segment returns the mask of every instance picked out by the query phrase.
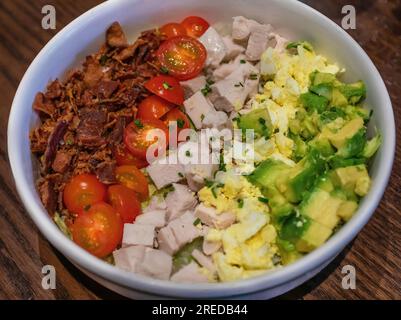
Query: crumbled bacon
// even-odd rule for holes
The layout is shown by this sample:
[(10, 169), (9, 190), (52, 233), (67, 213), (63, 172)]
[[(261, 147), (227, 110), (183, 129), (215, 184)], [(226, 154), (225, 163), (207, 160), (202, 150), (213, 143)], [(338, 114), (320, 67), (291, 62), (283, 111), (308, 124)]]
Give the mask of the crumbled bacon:
[(46, 92), (37, 94), (33, 103), (33, 109), (37, 111), (43, 123), (30, 133), (31, 151), (40, 159), (41, 176), (37, 182), (42, 201), (49, 213), (53, 214), (56, 209), (63, 213), (66, 211), (62, 199), (64, 186), (72, 176), (82, 173), (94, 173), (105, 183), (115, 183), (114, 169), (116, 165), (113, 153), (114, 148), (122, 142), (124, 128), (130, 122), (139, 102), (149, 95), (143, 85), (146, 81), (160, 73), (155, 54), (163, 38), (153, 30), (143, 32), (133, 44), (128, 44), (120, 25), (116, 22), (112, 24), (106, 33), (106, 43), (96, 53), (86, 57), (82, 68), (68, 71), (64, 83), (56, 79), (49, 83)]

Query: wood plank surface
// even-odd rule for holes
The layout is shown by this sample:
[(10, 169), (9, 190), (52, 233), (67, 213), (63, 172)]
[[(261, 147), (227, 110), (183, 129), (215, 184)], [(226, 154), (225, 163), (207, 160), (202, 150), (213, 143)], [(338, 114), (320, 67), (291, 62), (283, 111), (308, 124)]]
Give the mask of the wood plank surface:
[[(118, 299), (122, 297), (102, 287), (84, 275), (71, 264), (44, 239), (28, 216), (18, 197), (10, 171), (7, 154), (6, 132), (9, 110), (18, 84), (28, 66), (43, 46), (64, 26), (84, 12), (102, 1), (96, 0), (75, 1), (71, 0), (0, 0), (0, 214), (0, 299)], [(368, 224), (352, 243), (320, 274), (303, 285), (280, 297), (280, 299), (392, 299), (401, 298), (401, 169), (400, 157), (401, 153), (400, 125), (401, 115), (401, 0), (342, 0), (338, 1), (324, 0), (306, 0), (306, 2), (338, 23), (342, 20), (341, 9), (343, 5), (350, 4), (355, 5), (357, 16), (357, 29), (349, 32), (363, 47), (376, 65), (384, 79), (390, 93), (396, 118), (398, 137), (396, 157), (390, 182), (379, 207)], [(41, 25), (41, 8), (47, 4), (55, 5), (57, 12), (57, 30), (42, 30)], [(57, 290), (44, 290), (41, 285), (42, 276), (41, 269), (46, 264), (54, 265), (57, 272)], [(341, 285), (342, 277), (341, 268), (346, 265), (352, 265), (356, 268), (357, 280), (355, 290), (344, 290)]]

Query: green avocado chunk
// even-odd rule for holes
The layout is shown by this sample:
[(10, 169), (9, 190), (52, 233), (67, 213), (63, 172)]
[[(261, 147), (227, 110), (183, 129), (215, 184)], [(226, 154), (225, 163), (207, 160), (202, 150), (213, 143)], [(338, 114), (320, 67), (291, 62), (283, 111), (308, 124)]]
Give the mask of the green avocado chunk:
[(269, 138), (272, 132), (272, 125), (269, 113), (267, 109), (255, 109), (250, 112), (243, 115), (238, 119), (238, 127), (244, 130), (249, 129), (253, 129), (255, 134), (259, 136), (263, 136)]
[(289, 202), (293, 203), (297, 203), (301, 201), (305, 192), (311, 189), (318, 177), (324, 172), (326, 161), (317, 150), (311, 149), (307, 156), (297, 163), (296, 166), (290, 169), (283, 175), (282, 174), (276, 183), (279, 191), (286, 197)]
[(317, 111), (315, 112), (321, 113), (326, 110), (327, 107), (329, 103), (329, 99), (323, 96), (320, 96), (312, 92), (307, 92), (302, 94), (301, 93), (300, 100), (302, 105), (310, 112)]
[(366, 87), (364, 83), (365, 82), (360, 81), (350, 84), (344, 84), (340, 86), (339, 87), (340, 92), (347, 98), (349, 104), (350, 104), (354, 105), (358, 103), (366, 97)]

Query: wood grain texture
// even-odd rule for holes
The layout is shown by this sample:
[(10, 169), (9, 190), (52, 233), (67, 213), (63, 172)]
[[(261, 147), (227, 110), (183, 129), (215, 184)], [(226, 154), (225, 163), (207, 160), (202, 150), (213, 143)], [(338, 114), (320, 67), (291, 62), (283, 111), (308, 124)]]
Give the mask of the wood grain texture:
[[(37, 229), (26, 213), (18, 197), (10, 171), (7, 156), (6, 131), (9, 111), (16, 88), (29, 64), (44, 45), (48, 41), (64, 26), (84, 12), (102, 1), (98, 0), (75, 1), (71, 0), (1, 0), (0, 5), (0, 182), (0, 299), (121, 299), (118, 295), (102, 287), (81, 273), (47, 242)], [(279, 298), (284, 299), (401, 299), (401, 186), (401, 139), (398, 139), (395, 163), (389, 185), (379, 207), (368, 224), (353, 242), (322, 272), (310, 281)], [(342, 0), (338, 1), (324, 0), (307, 0), (306, 2), (338, 23), (342, 20), (341, 7), (346, 4), (355, 5), (357, 14), (357, 29), (349, 32), (359, 42), (369, 55), (381, 73), (391, 94), (398, 133), (400, 132), (401, 108), (401, 0)], [(42, 30), (41, 25), (41, 7), (46, 4), (54, 5), (57, 10), (57, 27), (56, 31)], [(57, 273), (57, 290), (43, 290), (41, 284), (41, 267), (47, 264), (55, 265)], [(347, 264), (354, 265), (357, 273), (357, 288), (353, 290), (344, 290), (341, 286), (342, 275), (340, 270)]]

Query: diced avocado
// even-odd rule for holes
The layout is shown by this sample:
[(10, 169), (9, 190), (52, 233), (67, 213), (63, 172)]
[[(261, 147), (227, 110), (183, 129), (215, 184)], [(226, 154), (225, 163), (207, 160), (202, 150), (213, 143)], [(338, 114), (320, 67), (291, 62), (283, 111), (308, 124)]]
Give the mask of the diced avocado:
[(286, 219), (281, 228), (279, 234), (280, 238), (292, 242), (296, 242), (306, 231), (309, 228), (311, 221), (309, 218), (299, 214), (293, 213)]
[(325, 157), (328, 157), (334, 154), (336, 152), (330, 143), (329, 139), (324, 137), (319, 137), (319, 136), (309, 142), (309, 146), (319, 151), (320, 154)]
[(377, 133), (375, 136), (366, 143), (362, 152), (362, 156), (366, 158), (371, 158), (376, 152), (380, 146), (382, 142), (382, 137), (380, 133)]
[(366, 158), (357, 158), (359, 157), (353, 158), (344, 158), (340, 156), (334, 155), (329, 161), (330, 166), (334, 169), (344, 167), (353, 166), (363, 164), (365, 164), (366, 160)]
[(328, 123), (338, 118), (345, 118), (346, 115), (344, 111), (341, 109), (337, 107), (333, 107), (328, 110), (324, 111), (320, 116), (320, 121), (324, 124)]
[(334, 170), (331, 176), (334, 184), (349, 192), (355, 192), (358, 196), (362, 196), (366, 195), (369, 190), (370, 186), (370, 178), (367, 170), (365, 165), (356, 165), (358, 166), (353, 166), (338, 168)]
[(259, 164), (259, 165), (252, 173), (248, 178), (251, 182), (257, 185), (264, 187), (270, 187), (274, 186), (277, 178), (290, 168), (288, 165), (278, 160), (268, 159)]
[(355, 117), (360, 117), (365, 121), (363, 122), (368, 123), (372, 115), (373, 111), (359, 106), (347, 105), (344, 109), (345, 112), (350, 119), (357, 118)]
[(243, 130), (248, 129), (253, 129), (256, 135), (261, 136), (269, 138), (272, 132), (272, 125), (269, 113), (267, 109), (259, 108), (261, 109), (255, 109), (252, 111), (239, 117), (238, 122), (238, 127)]
[(292, 251), (291, 244), (295, 244), (295, 248), (300, 252), (309, 252), (318, 247), (328, 239), (332, 233), (332, 229), (320, 224), (312, 219), (301, 214), (294, 213), (290, 216), (287, 219), (283, 224), (279, 232), (279, 236), (282, 246), (285, 251)]
[(322, 96), (320, 96), (311, 92), (308, 92), (301, 94), (300, 99), (301, 104), (310, 112), (317, 111), (315, 112), (321, 113), (326, 110), (327, 107), (329, 103), (329, 101), (326, 97)]
[(338, 149), (339, 149), (345, 145), (346, 141), (354, 136), (359, 130), (363, 128), (364, 124), (363, 119), (358, 117), (346, 123), (340, 130), (335, 133), (330, 134), (329, 139), (332, 144)]
[(319, 188), (315, 188), (308, 197), (303, 200), (300, 205), (300, 210), (301, 214), (310, 218), (324, 226), (333, 230), (340, 220), (340, 217), (338, 217), (337, 212), (339, 208), (343, 201), (342, 199), (333, 196), (327, 191), (323, 190)]
[(325, 161), (317, 150), (312, 149), (306, 157), (297, 163), (297, 165), (289, 170), (277, 180), (276, 184), (279, 191), (283, 193), (290, 202), (296, 203), (301, 201), (304, 193), (311, 189), (317, 178), (325, 171)]
[(333, 85), (330, 83), (319, 83), (321, 84), (314, 85), (310, 87), (309, 88), (310, 91), (318, 95), (319, 96), (324, 97), (329, 100), (331, 100), (332, 96)]
[(340, 217), (345, 221), (348, 221), (353, 215), (357, 209), (358, 207), (358, 203), (355, 201), (345, 201), (344, 200), (338, 209), (337, 214)]
[(349, 104), (350, 104), (354, 105), (358, 103), (366, 97), (366, 87), (363, 81), (359, 81), (351, 84), (344, 84), (339, 87), (340, 92), (347, 98)]
[(300, 259), (303, 255), (303, 254), (295, 250), (295, 247), (292, 243), (293, 250), (291, 251), (287, 251), (283, 248), (280, 246), (279, 245), (280, 251), (280, 255), (282, 260), (282, 264), (285, 265), (291, 264), (292, 263)]
[(331, 102), (329, 103), (333, 106), (342, 107), (347, 105), (348, 104), (348, 100), (347, 99), (341, 92), (338, 88), (333, 88), (331, 98)]
[(326, 84), (328, 83), (333, 84), (335, 81), (336, 83), (336, 76), (333, 74), (329, 73), (325, 73), (317, 71), (315, 71), (310, 74), (311, 85), (317, 85), (325, 83)]
[(308, 150), (308, 145), (303, 141), (299, 135), (295, 135), (291, 134), (289, 136), (294, 142), (294, 146), (293, 155), (292, 155), (295, 161), (297, 161), (303, 158), (306, 154)]
[(338, 156), (345, 158), (351, 158), (361, 154), (364, 149), (364, 147), (366, 143), (366, 129), (362, 128), (353, 136), (345, 141), (345, 143), (337, 152)]
[(302, 236), (295, 244), (296, 248), (299, 252), (309, 252), (317, 248), (323, 244), (332, 234), (333, 230), (316, 222), (317, 221), (310, 220), (310, 224), (309, 227)]

